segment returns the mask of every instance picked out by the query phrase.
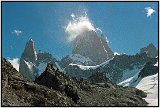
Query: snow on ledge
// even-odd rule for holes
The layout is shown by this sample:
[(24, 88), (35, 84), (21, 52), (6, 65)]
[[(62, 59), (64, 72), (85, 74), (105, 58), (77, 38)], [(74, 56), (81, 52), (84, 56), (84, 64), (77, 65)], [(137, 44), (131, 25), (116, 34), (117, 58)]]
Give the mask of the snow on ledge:
[(83, 70), (94, 69), (95, 69), (103, 65), (107, 65), (108, 64), (110, 60), (113, 60), (114, 57), (109, 60), (106, 61), (98, 65), (94, 66), (88, 66), (80, 65), (71, 63), (68, 65), (75, 66), (76, 65), (77, 66), (81, 69)]

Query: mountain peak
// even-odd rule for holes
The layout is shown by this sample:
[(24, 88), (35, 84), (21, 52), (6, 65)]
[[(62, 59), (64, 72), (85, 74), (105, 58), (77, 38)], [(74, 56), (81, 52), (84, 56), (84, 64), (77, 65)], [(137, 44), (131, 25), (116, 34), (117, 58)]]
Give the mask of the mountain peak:
[(36, 51), (34, 46), (34, 42), (31, 38), (26, 44), (23, 54), (24, 58), (26, 59), (26, 58), (33, 62), (35, 62), (37, 59)]
[(154, 46), (151, 42), (148, 46), (140, 49), (140, 53), (146, 53), (148, 57), (154, 58), (158, 56), (158, 52), (155, 46)]
[(34, 46), (34, 42), (31, 38), (26, 44), (24, 51), (22, 54), (21, 59), (20, 57), (20, 62), (19, 71), (22, 75), (31, 80), (34, 80), (34, 77), (38, 74), (35, 72), (37, 72), (36, 70), (35, 63), (37, 59), (37, 56), (36, 51)]
[(73, 43), (72, 55), (73, 54), (79, 54), (85, 57), (89, 57), (91, 60), (97, 64), (101, 64), (101, 63), (106, 61), (112, 58), (113, 58), (114, 55), (111, 49), (109, 48), (108, 43), (107, 43), (105, 38), (103, 37), (105, 36), (97, 36), (96, 32), (94, 31), (87, 31), (81, 34), (82, 35), (77, 36)]

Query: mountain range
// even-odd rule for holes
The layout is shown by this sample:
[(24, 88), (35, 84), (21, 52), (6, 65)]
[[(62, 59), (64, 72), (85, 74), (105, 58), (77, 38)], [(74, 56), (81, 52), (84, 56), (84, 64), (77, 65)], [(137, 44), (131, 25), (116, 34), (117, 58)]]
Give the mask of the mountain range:
[[(2, 105), (7, 106), (146, 106), (147, 104), (155, 106), (159, 103), (158, 102), (153, 104), (148, 101), (150, 99), (154, 100), (158, 100), (158, 97), (155, 99), (147, 97), (152, 94), (142, 90), (149, 85), (143, 86), (143, 81), (152, 77), (157, 78), (156, 75), (158, 75), (158, 51), (154, 45), (150, 44), (142, 49), (134, 55), (121, 54), (119, 55), (114, 55), (113, 51), (110, 48), (105, 38), (102, 33), (99, 37), (95, 31), (86, 31), (75, 39), (73, 42), (72, 54), (62, 58), (59, 62), (53, 55), (45, 51), (43, 52), (39, 50), (39, 53), (35, 49), (34, 42), (31, 38), (27, 43), (21, 56), (20, 61), (19, 72), (17, 72), (9, 62), (7, 62), (5, 58), (2, 58), (2, 95), (3, 99), (2, 101)], [(156, 85), (149, 90), (156, 91), (157, 87), (158, 80), (154, 79), (154, 83)], [(9, 98), (15, 97), (17, 101)], [(146, 98), (146, 102), (144, 99), (141, 98)], [(8, 91), (11, 94), (7, 94)]]

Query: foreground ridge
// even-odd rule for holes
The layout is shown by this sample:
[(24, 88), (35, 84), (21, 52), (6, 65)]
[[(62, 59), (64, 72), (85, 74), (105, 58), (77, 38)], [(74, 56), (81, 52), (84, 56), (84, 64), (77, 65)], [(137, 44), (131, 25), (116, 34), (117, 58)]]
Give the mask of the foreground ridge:
[[(2, 58), (2, 106), (146, 106), (147, 102), (143, 99), (142, 98), (146, 97), (146, 94), (142, 91), (134, 88), (117, 86), (113, 84), (112, 84), (108, 81), (106, 81), (105, 86), (96, 84), (91, 84), (91, 82), (83, 80), (77, 80), (74, 78), (72, 78), (67, 75), (65, 75), (57, 70), (58, 75), (54, 77), (52, 73), (50, 80), (49, 78), (41, 74), (38, 79), (43, 76), (46, 80), (46, 83), (41, 84), (37, 84), (33, 82), (28, 80), (25, 78), (18, 72), (16, 70), (10, 63), (5, 60), (7, 59)], [(47, 81), (49, 81), (53, 79), (54, 78), (56, 78), (60, 85), (56, 86), (60, 88), (61, 89), (56, 89), (51, 85), (52, 86), (47, 86), (48, 82)], [(72, 97), (71, 97), (69, 92), (73, 91), (79, 98), (76, 102)], [(56, 70), (53, 70), (52, 66), (48, 64), (46, 72), (56, 72)]]

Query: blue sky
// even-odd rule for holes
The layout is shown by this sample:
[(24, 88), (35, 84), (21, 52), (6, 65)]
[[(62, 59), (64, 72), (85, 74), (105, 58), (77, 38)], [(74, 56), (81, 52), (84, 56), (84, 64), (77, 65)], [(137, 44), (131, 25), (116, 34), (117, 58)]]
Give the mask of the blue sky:
[[(5, 57), (16, 58), (16, 57), (20, 58), (25, 46), (26, 42), (31, 38), (35, 41), (35, 45), (37, 52), (40, 50), (49, 52), (58, 59), (61, 59), (61, 57), (71, 54), (72, 44), (67, 41), (67, 35), (64, 28), (68, 23), (71, 18), (71, 13), (77, 14), (81, 14), (83, 10), (87, 11), (88, 17), (92, 24), (96, 27), (100, 28), (103, 32), (103, 34), (107, 37), (109, 41), (109, 45), (113, 52), (124, 53), (131, 55), (139, 52), (139, 49), (146, 46), (150, 43), (153, 43), (158, 49), (158, 2), (2, 2), (2, 56)], [(148, 18), (146, 12), (145, 7), (150, 7), (157, 11)]]

